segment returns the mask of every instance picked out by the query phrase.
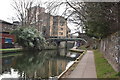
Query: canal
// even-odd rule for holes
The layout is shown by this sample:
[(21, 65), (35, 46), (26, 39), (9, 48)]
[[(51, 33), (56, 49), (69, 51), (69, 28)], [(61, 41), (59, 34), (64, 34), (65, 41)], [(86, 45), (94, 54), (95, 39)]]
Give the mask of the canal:
[(64, 49), (59, 49), (61, 50), (46, 50), (39, 52), (23, 52), (11, 53), (3, 54), (1, 59), (2, 63), (2, 73), (0, 75), (0, 79), (3, 78), (26, 78), (31, 79), (35, 78), (44, 79), (48, 79), (52, 77), (56, 77), (62, 73), (63, 71), (69, 67), (70, 63), (74, 61), (80, 54), (81, 53), (70, 52)]

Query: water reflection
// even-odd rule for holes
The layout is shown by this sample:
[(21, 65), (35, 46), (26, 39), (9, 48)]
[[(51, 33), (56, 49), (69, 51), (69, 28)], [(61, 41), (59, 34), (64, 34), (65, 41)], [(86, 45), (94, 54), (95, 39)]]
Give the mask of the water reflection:
[[(61, 51), (53, 50), (48, 50), (50, 51), (33, 52), (26, 52), (22, 54), (24, 55), (18, 56), (14, 56), (2, 58), (2, 72), (1, 77), (3, 77), (3, 75), (7, 74), (12, 75), (14, 73), (15, 76), (16, 74), (15, 79), (16, 77), (19, 78), (42, 78), (47, 79), (45, 78), (53, 77), (57, 76), (65, 70), (68, 63), (69, 62), (75, 60), (75, 55), (74, 58), (69, 56), (71, 56), (71, 55), (75, 54), (76, 56), (77, 57), (76, 53), (72, 53), (68, 52), (66, 54), (65, 50), (59, 50)], [(18, 54), (17, 52), (16, 54)]]

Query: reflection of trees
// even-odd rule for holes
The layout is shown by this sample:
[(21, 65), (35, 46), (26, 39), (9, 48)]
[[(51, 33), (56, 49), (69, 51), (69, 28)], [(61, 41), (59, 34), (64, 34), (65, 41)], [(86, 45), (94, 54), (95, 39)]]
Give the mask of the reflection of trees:
[(14, 66), (14, 62), (13, 58), (15, 57), (12, 56), (8, 57), (2, 58), (2, 66), (1, 64), (2, 68), (2, 73), (6, 72), (10, 72), (11, 74), (11, 69), (10, 69), (13, 64)]
[[(48, 78), (50, 76), (54, 76), (58, 75), (64, 70), (66, 66), (68, 61), (73, 59), (65, 56), (58, 55), (60, 56), (57, 55), (57, 51), (55, 51), (51, 50), (53, 51), (49, 51), (33, 52), (29, 52), (28, 54), (28, 52), (24, 54), (21, 56), (17, 56), (13, 58), (12, 59), (13, 62), (10, 63), (13, 63), (14, 61), (14, 64), (12, 64), (12, 68), (13, 68), (19, 71), (19, 73), (21, 76), (22, 77), (26, 76), (28, 78), (37, 78), (35, 77), (39, 78), (37, 77)], [(9, 68), (11, 67), (10, 65)], [(25, 73), (24, 75), (22, 74)], [(59, 54), (61, 54), (60, 52)], [(63, 52), (62, 54), (64, 54)], [(8, 68), (7, 66), (6, 68)]]
[(40, 68), (43, 69), (41, 68), (45, 66), (43, 66), (46, 60), (50, 60), (48, 59), (53, 55), (49, 54), (45, 53), (47, 52), (38, 52), (40, 53), (34, 52), (28, 52), (30, 53), (26, 53), (22, 56), (16, 58), (16, 62), (17, 62), (15, 66), (13, 67), (16, 69), (18, 69), (20, 74), (24, 73), (23, 72), (23, 70), (26, 75), (26, 77), (35, 77), (35, 75), (38, 76), (36, 75)]

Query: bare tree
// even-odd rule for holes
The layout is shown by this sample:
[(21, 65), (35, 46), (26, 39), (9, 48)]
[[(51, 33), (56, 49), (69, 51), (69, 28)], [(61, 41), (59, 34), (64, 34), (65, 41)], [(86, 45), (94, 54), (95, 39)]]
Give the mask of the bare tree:
[(38, 25), (38, 21), (40, 20), (40, 16), (42, 11), (41, 5), (42, 3), (41, 2), (37, 2), (37, 5), (36, 2), (35, 4), (36, 0), (13, 0), (14, 3), (12, 5), (16, 11), (18, 13), (16, 14), (18, 19), (21, 23), (22, 26), (29, 26), (34, 25)]
[(85, 16), (86, 12), (85, 11), (85, 7), (84, 2), (80, 2), (76, 1), (78, 2), (73, 1), (73, 2), (69, 0), (70, 1), (67, 0), (63, 2), (59, 1), (55, 2), (56, 1), (48, 2), (47, 5), (48, 12), (50, 12), (52, 14), (57, 14), (58, 10), (60, 10), (61, 7), (64, 7), (64, 10), (62, 14), (61, 12), (62, 15), (60, 16), (64, 16), (68, 21), (68, 22), (72, 23), (71, 22), (75, 24), (77, 27), (77, 29), (82, 28), (83, 30), (85, 19), (86, 19)]
[[(94, 26), (94, 28), (95, 30), (91, 30), (93, 29), (93, 25), (92, 27), (87, 27), (91, 25), (88, 25), (89, 21), (92, 25), (91, 21), (94, 21), (95, 25), (96, 24), (96, 22), (101, 24), (98, 24), (101, 25), (103, 20), (103, 22), (106, 22), (106, 31), (110, 29), (108, 36), (110, 32), (111, 33), (114, 32), (115, 32), (119, 30), (117, 25), (115, 25), (119, 23), (117, 23), (118, 21), (118, 10), (119, 12), (118, 8), (119, 8), (118, 2), (111, 2), (113, 3), (105, 2), (90, 2), (92, 3), (88, 2), (79, 2), (78, 0), (76, 1), (67, 0), (64, 2), (59, 1), (57, 2), (49, 2), (48, 4), (48, 8), (50, 12), (56, 12), (60, 6), (64, 5), (64, 8), (66, 8), (63, 14), (63, 17), (64, 15), (67, 19), (69, 21), (77, 25), (78, 29), (81, 28), (86, 30), (87, 33), (88, 31), (89, 30), (96, 31), (96, 27), (96, 26)], [(102, 32), (108, 32), (101, 29), (103, 28), (101, 28), (102, 26), (99, 29), (99, 26), (97, 26), (98, 29), (98, 34), (100, 31), (100, 35), (101, 34), (101, 30), (103, 31)], [(108, 29), (107, 28), (107, 27), (110, 28)], [(113, 25), (115, 26), (110, 26)], [(101, 23), (100, 22), (101, 19)], [(106, 34), (107, 34), (107, 33), (104, 33)]]

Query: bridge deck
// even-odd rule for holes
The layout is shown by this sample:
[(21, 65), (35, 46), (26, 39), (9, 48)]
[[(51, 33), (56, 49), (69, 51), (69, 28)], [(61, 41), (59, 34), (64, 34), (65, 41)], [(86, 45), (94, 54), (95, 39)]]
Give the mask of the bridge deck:
[(81, 38), (51, 38), (48, 40), (55, 41), (61, 41), (59, 42), (64, 41), (80, 41), (81, 40), (87, 42), (85, 39)]
[(84, 40), (81, 38), (51, 38), (48, 40), (55, 40), (68, 41), (73, 41), (80, 40)]

